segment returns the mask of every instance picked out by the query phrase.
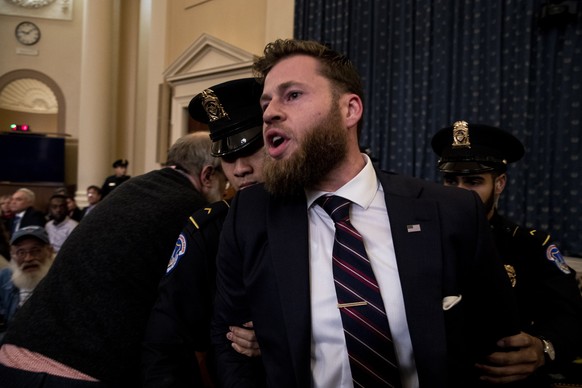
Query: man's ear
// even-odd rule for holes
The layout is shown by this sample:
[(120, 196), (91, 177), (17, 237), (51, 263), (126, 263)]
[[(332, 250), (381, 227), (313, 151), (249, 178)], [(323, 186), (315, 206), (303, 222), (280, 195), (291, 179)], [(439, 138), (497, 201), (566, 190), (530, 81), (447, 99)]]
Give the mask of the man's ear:
[(500, 195), (503, 191), (506, 185), (507, 181), (507, 177), (505, 173), (502, 174), (495, 178), (495, 193), (496, 195)]
[(363, 105), (361, 100), (359, 96), (355, 94), (348, 94), (344, 96), (347, 98), (347, 106), (346, 121), (348, 127), (354, 127), (358, 125), (358, 123), (361, 119), (363, 112)]
[(215, 170), (214, 166), (207, 165), (202, 168), (202, 169), (200, 173), (200, 181), (203, 187), (211, 187), (212, 185), (212, 175), (214, 174)]

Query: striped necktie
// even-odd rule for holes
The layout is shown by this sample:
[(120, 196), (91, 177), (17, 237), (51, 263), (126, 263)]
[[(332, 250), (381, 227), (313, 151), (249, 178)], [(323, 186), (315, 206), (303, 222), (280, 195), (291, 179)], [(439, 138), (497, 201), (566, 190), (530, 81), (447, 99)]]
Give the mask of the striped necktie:
[(335, 223), (335, 239), (333, 249), (333, 270), (336, 292), (345, 336), (354, 387), (401, 387), (400, 377), (387, 317), (381, 295), (361, 237), (349, 220), (349, 209), (352, 201), (336, 196), (322, 196), (315, 202), (326, 211)]

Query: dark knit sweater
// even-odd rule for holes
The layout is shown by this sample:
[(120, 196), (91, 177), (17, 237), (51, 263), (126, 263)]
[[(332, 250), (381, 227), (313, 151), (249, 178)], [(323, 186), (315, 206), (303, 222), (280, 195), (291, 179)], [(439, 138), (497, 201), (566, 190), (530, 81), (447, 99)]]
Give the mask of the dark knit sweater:
[(187, 178), (177, 171), (167, 168), (130, 179), (113, 192), (79, 224), (62, 247), (51, 270), (29, 301), (18, 313), (5, 338), (6, 343), (14, 344), (42, 354), (116, 387), (133, 387), (139, 385), (139, 368), (141, 343), (148, 316), (155, 300), (158, 283), (164, 273), (178, 236), (189, 215), (207, 203)]

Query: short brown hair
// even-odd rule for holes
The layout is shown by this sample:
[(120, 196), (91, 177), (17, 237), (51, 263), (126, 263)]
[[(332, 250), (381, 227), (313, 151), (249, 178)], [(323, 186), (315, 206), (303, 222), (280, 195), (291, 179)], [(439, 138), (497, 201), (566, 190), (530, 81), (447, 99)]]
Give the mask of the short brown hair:
[(332, 84), (334, 93), (355, 93), (363, 102), (363, 88), (360, 76), (357, 70), (351, 61), (344, 55), (327, 47), (319, 42), (302, 40), (288, 39), (279, 39), (266, 45), (264, 49), (263, 56), (255, 60), (253, 67), (256, 76), (261, 83), (273, 67), (280, 61), (286, 58), (296, 55), (305, 55), (313, 57), (317, 59), (321, 65), (320, 69), (321, 75), (330, 80)]

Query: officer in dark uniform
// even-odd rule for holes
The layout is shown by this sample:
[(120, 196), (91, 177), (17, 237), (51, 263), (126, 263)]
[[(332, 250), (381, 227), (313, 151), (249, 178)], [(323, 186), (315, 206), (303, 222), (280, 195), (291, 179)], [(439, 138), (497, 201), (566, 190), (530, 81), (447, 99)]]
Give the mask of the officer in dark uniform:
[(114, 168), (115, 174), (107, 177), (102, 187), (101, 192), (102, 200), (113, 190), (131, 177), (126, 175), (129, 162), (125, 159), (119, 159), (114, 162), (112, 166)]
[(432, 139), (432, 148), (439, 157), (438, 167), (444, 178), (445, 185), (455, 186), (476, 191), (484, 203), (496, 246), (503, 261), (517, 298), (522, 328), (521, 334), (504, 339), (504, 346), (509, 352), (492, 354), (487, 365), (480, 366), (481, 370), (495, 382), (521, 381), (519, 387), (550, 387), (549, 375), (569, 370), (574, 356), (582, 354), (582, 298), (577, 287), (574, 270), (568, 266), (549, 234), (533, 229), (523, 228), (498, 214), (496, 205), (507, 181), (507, 165), (522, 158), (524, 154), (524, 148), (521, 142), (511, 134), (498, 128), (457, 121), (453, 126), (441, 129)]
[[(153, 309), (145, 336), (143, 358), (145, 388), (216, 386), (216, 378), (210, 350), (210, 323), (213, 309), (216, 270), (215, 263), (220, 232), (229, 207), (228, 201), (219, 201), (193, 214), (179, 237), (173, 254), (169, 262), (166, 276), (162, 280), (158, 299)], [(262, 180), (262, 167), (264, 159), (262, 128), (262, 113), (259, 103), (262, 87), (252, 77), (228, 82), (210, 87), (193, 98), (189, 106), (189, 112), (192, 118), (209, 126), (210, 136), (213, 142), (212, 155), (221, 158), (221, 165), (231, 185), (237, 190)], [(250, 348), (258, 349), (256, 342), (251, 341)], [(240, 329), (243, 333), (249, 330)]]

